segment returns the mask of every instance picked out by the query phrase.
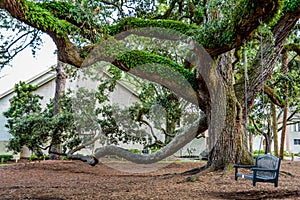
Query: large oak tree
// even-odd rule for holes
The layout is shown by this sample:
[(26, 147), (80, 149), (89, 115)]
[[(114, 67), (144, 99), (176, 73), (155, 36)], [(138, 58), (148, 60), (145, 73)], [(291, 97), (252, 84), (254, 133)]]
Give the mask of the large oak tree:
[[(90, 65), (99, 60), (107, 61), (124, 71), (128, 71), (139, 65), (148, 64), (159, 64), (172, 68), (183, 76), (192, 84), (197, 97), (197, 102), (193, 101), (188, 90), (184, 91), (176, 90), (179, 86), (177, 80), (156, 76), (148, 72), (140, 73), (136, 69), (135, 74), (174, 90), (181, 97), (198, 105), (205, 115), (200, 121), (188, 128), (185, 133), (176, 137), (162, 150), (150, 155), (135, 155), (123, 149), (110, 146), (100, 149), (94, 156), (98, 158), (109, 153), (113, 153), (137, 163), (150, 163), (158, 161), (175, 152), (203, 131), (210, 127), (210, 153), (207, 165), (217, 169), (223, 169), (241, 159), (243, 163), (248, 162), (250, 158), (246, 148), (243, 125), (247, 111), (252, 108), (257, 95), (262, 88), (262, 84), (271, 74), (284, 45), (286, 38), (295, 26), (300, 16), (300, 4), (299, 0), (276, 1), (272, 0), (206, 1), (195, 1), (191, 0), (183, 1), (147, 1), (110, 1), (102, 0), (80, 1), (63, 1), (0, 0), (1, 18), (13, 17), (12, 24), (7, 24), (3, 27), (27, 30), (29, 34), (36, 34), (38, 30), (49, 35), (57, 46), (58, 59), (62, 62), (70, 64), (79, 68)], [(213, 73), (209, 81), (218, 84), (222, 88), (226, 98), (220, 97), (220, 101), (215, 101), (218, 97), (211, 93), (213, 85), (207, 84), (207, 77), (203, 77), (199, 63), (190, 61), (189, 65), (163, 56), (157, 52), (144, 50), (131, 51), (119, 57), (112, 53), (110, 49), (98, 49), (97, 59), (87, 59), (87, 55), (99, 47), (99, 43), (125, 31), (130, 31), (136, 35), (145, 36), (150, 35), (135, 29), (150, 27), (164, 28), (178, 32), (177, 36), (182, 35), (191, 39), (202, 46), (215, 62), (210, 65), (209, 73)], [(239, 61), (240, 48), (257, 39), (260, 43), (255, 57), (248, 68), (248, 81), (246, 93), (244, 89), (245, 76), (242, 68), (235, 68), (235, 63)], [(220, 125), (215, 123), (213, 115), (224, 116), (224, 121), (220, 122), (223, 127), (213, 128)], [(157, 37), (174, 40), (174, 36), (169, 38), (165, 35), (156, 33)], [(9, 61), (10, 57), (3, 50), (3, 56)], [(215, 109), (223, 106), (224, 110), (220, 109), (217, 114)], [(261, 69), (261, 61), (263, 57), (263, 73)], [(2, 24), (9, 23), (9, 20), (3, 20)], [(221, 99), (227, 99), (224, 103)], [(198, 56), (204, 55), (195, 53)]]

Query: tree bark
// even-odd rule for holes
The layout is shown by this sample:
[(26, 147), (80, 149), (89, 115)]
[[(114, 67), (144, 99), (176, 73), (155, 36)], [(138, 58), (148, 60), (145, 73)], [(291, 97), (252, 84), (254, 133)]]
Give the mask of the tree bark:
[(274, 150), (274, 154), (277, 158), (279, 156), (278, 145), (278, 134), (277, 129), (278, 131), (277, 118), (277, 113), (275, 104), (271, 102), (271, 106), (272, 120), (272, 130), (273, 134)]
[(249, 132), (249, 150), (250, 154), (253, 154), (253, 136), (252, 132)]
[[(285, 139), (287, 131), (287, 127), (288, 109), (288, 85), (289, 84), (285, 83), (285, 104), (283, 110), (284, 110), (283, 117), (283, 121), (281, 135), (280, 155), (280, 158), (283, 159), (284, 159), (284, 155)], [(285, 76), (288, 72), (288, 52), (286, 51), (283, 52), (282, 61), (282, 66), (281, 71)]]
[[(232, 68), (232, 60), (230, 52), (229, 53), (223, 54), (219, 60), (218, 65), (219, 79), (223, 80), (223, 84), (225, 85), (226, 97), (226, 114), (224, 126), (215, 143), (211, 148), (210, 151), (207, 165), (213, 167), (211, 168), (215, 170), (220, 169), (225, 169), (229, 166), (234, 164), (238, 162), (247, 163), (251, 163), (251, 159), (248, 153), (247, 138), (245, 136), (243, 128), (244, 128), (243, 124), (245, 119), (243, 116), (243, 109), (235, 95), (234, 86), (234, 80)], [(209, 126), (216, 126), (210, 123)]]
[[(58, 60), (57, 59), (56, 73), (55, 86), (54, 105), (54, 115), (56, 115), (60, 113), (60, 106), (59, 106), (62, 95), (64, 95), (65, 91), (66, 85), (67, 76), (65, 72), (65, 68), (66, 64)], [(62, 153), (62, 147), (60, 143), (60, 139), (58, 134), (56, 133), (51, 140), (50, 151), (50, 152), (54, 152), (49, 154), (52, 159), (59, 159), (61, 158), (57, 155), (59, 154)], [(54, 154), (57, 153), (59, 153), (58, 154)]]
[(66, 84), (67, 76), (65, 72), (65, 68), (67, 64), (64, 63), (58, 60), (57, 62), (56, 71), (55, 87), (54, 104), (54, 114), (59, 114), (60, 112), (59, 102), (62, 95), (64, 95), (66, 87)]
[[(280, 152), (280, 158), (283, 159), (284, 159), (284, 155), (285, 141), (286, 134), (287, 120), (288, 110), (288, 106), (286, 105), (284, 108), (283, 121), (283, 123), (282, 128), (283, 126), (281, 133), (281, 137)], [(286, 102), (287, 103), (287, 99)]]

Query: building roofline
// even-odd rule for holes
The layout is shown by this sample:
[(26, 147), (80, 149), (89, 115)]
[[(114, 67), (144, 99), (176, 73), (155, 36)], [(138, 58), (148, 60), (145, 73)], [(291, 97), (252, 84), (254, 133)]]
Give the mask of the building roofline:
[[(42, 77), (51, 72), (55, 72), (55, 70), (52, 65), (51, 67), (47, 69), (32, 77), (25, 81), (26, 84), (30, 84), (35, 81)], [(50, 76), (43, 79), (34, 85), (38, 85), (36, 86), (40, 87), (45, 84), (49, 82), (54, 79), (55, 79), (56, 75), (56, 73), (51, 73)], [(1, 99), (9, 95), (14, 92), (14, 86), (6, 91), (0, 94), (0, 99)]]

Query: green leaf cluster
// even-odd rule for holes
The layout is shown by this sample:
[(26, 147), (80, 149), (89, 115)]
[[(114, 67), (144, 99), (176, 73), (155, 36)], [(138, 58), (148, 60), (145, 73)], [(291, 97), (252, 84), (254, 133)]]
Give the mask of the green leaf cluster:
[(39, 156), (43, 154), (41, 150), (43, 149), (45, 145), (50, 143), (55, 144), (63, 144), (71, 148), (69, 144), (70, 142), (77, 145), (80, 143), (79, 136), (77, 132), (72, 111), (70, 99), (63, 97), (60, 102), (61, 113), (54, 115), (53, 108), (53, 101), (49, 103), (45, 109), (42, 109), (40, 101), (42, 97), (34, 93), (38, 86), (29, 85), (24, 82), (20, 82), (14, 86), (14, 90), (15, 94), (11, 101), (11, 106), (7, 111), (3, 113), (7, 120), (6, 126), (9, 130), (9, 132), (13, 137), (9, 140), (8, 149), (16, 152), (20, 152), (23, 146), (27, 146), (32, 151)]

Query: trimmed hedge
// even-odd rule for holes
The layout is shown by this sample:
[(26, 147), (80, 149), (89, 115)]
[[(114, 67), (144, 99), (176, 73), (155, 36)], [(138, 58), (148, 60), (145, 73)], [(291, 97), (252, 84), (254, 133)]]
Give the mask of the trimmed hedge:
[(13, 159), (13, 155), (5, 154), (1, 155), (0, 156), (0, 162), (3, 162), (1, 161), (5, 162), (9, 161)]

